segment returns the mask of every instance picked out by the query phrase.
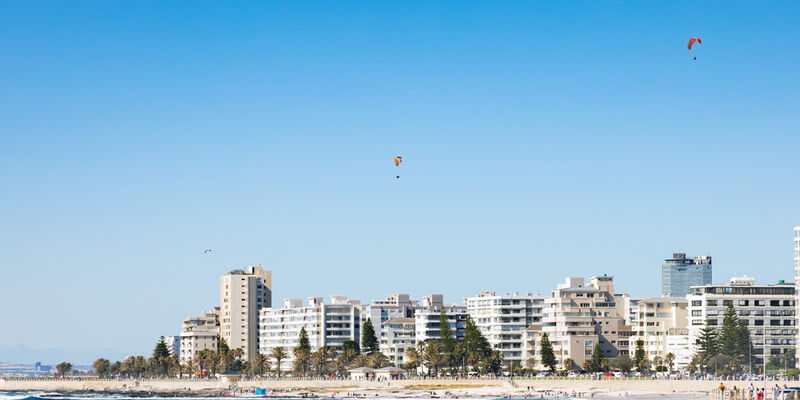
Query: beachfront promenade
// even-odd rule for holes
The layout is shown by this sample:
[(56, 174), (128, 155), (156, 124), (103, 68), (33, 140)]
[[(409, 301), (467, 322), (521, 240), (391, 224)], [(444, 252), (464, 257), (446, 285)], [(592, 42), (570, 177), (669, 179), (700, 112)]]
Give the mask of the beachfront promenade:
[[(244, 380), (237, 383), (239, 389), (269, 388), (280, 391), (288, 390), (310, 392), (320, 396), (328, 396), (334, 393), (353, 393), (405, 397), (425, 397), (433, 392), (445, 396), (480, 397), (522, 396), (528, 393), (567, 392), (587, 396), (620, 396), (677, 395), (708, 398), (722, 383), (731, 389), (735, 386), (743, 391), (751, 382), (743, 381), (679, 380), (623, 379), (552, 379), (506, 379), (406, 379), (386, 381), (297, 379), (265, 380)], [(74, 378), (65, 379), (19, 378), (0, 379), (0, 391), (51, 391), (55, 392), (76, 391), (145, 392), (157, 394), (225, 391), (231, 389), (231, 383), (224, 379), (155, 379), (151, 380)], [(794, 386), (794, 382), (778, 381), (767, 381), (768, 394), (776, 384)], [(764, 381), (752, 383), (757, 387), (764, 387)]]

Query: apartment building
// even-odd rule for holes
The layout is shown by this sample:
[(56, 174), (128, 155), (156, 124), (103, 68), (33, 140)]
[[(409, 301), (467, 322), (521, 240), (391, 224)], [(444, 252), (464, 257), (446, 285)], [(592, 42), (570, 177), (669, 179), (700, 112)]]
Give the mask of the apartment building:
[(170, 355), (174, 355), (179, 356), (180, 354), (180, 346), (181, 336), (165, 336), (164, 341), (170, 353)]
[(526, 328), (535, 325), (542, 325), (542, 310), (544, 306), (544, 297), (529, 293), (522, 295), (516, 293), (512, 294), (498, 295), (492, 291), (484, 291), (474, 297), (464, 298), (467, 312), (486, 338), (493, 349), (501, 352), (504, 360), (504, 366), (508, 367), (514, 363), (524, 364), (523, 348), (524, 344), (524, 332)]
[[(641, 340), (647, 357), (651, 360), (659, 358), (663, 359), (672, 350), (679, 351), (684, 357), (686, 352), (682, 350), (682, 345), (688, 343), (688, 301), (684, 298), (675, 298), (663, 297), (642, 299), (638, 301), (631, 325), (632, 334), (629, 341), (629, 354), (634, 354), (637, 341)], [(677, 359), (678, 354), (674, 353), (676, 357), (675, 364), (684, 366), (689, 363), (690, 358)]]
[(283, 347), (290, 356), (282, 362), (282, 368), (290, 368), (293, 360), (292, 350), (297, 346), (300, 330), (304, 327), (309, 339), (311, 350), (315, 351), (324, 345), (341, 352), (343, 342), (350, 340), (358, 342), (360, 338), (360, 301), (350, 300), (345, 296), (331, 296), (330, 302), (326, 303), (319, 297), (310, 297), (306, 306), (301, 299), (285, 299), (283, 308), (265, 308), (261, 310), (259, 322), (259, 351), (263, 354), (269, 354), (275, 347)]
[(540, 345), (543, 334), (547, 334), (559, 366), (568, 358), (572, 360), (577, 368), (581, 368), (585, 360), (591, 358), (595, 345), (599, 344), (600, 350), (605, 358), (614, 358), (629, 351), (631, 328), (625, 324), (626, 307), (625, 302), (626, 295), (614, 293), (613, 277), (603, 275), (592, 277), (589, 285), (585, 285), (583, 278), (568, 278), (551, 293), (551, 297), (545, 298), (541, 326), (532, 326), (525, 330), (524, 351), (523, 356), (527, 366), (538, 369), (546, 369), (541, 363)]
[(684, 297), (688, 295), (692, 286), (708, 285), (712, 283), (712, 259), (710, 255), (699, 256), (692, 258), (687, 258), (685, 253), (673, 253), (672, 258), (665, 259), (665, 263), (662, 266), (662, 297)]
[(417, 300), (411, 300), (408, 294), (393, 294), (384, 299), (373, 300), (371, 304), (362, 306), (360, 313), (361, 325), (362, 327), (369, 318), (380, 341), (383, 340), (385, 332), (383, 328), (383, 324), (392, 319), (407, 318), (413, 318), (415, 309), (419, 307)]
[(390, 361), (397, 367), (402, 367), (407, 360), (405, 354), (407, 348), (414, 348), (416, 344), (415, 332), (416, 326), (414, 318), (394, 318), (383, 323), (382, 332), (380, 339), (380, 351), (389, 358)]
[(795, 288), (793, 284), (781, 282), (768, 285), (757, 285), (753, 277), (738, 277), (723, 285), (709, 285), (692, 287), (692, 293), (687, 297), (689, 316), (689, 333), (692, 343), (696, 343), (701, 329), (707, 324), (713, 327), (721, 327), (728, 306), (733, 306), (741, 320), (745, 321), (749, 329), (753, 346), (753, 363), (762, 363), (765, 349), (770, 356), (780, 355), (795, 347), (797, 333)]
[(272, 292), (271, 273), (260, 265), (248, 267), (243, 270), (232, 270), (220, 278), (220, 337), (225, 340), (230, 349), (241, 348), (244, 352), (244, 359), (249, 360), (258, 352), (258, 329), (259, 311), (265, 307), (272, 307)]
[(180, 335), (179, 358), (180, 363), (184, 364), (194, 359), (197, 353), (205, 349), (209, 349), (213, 351), (217, 351), (218, 347), (220, 328), (219, 316), (220, 312), (220, 308), (216, 307), (200, 316), (191, 317), (182, 322), (182, 331)]
[(441, 339), (441, 334), (440, 316), (443, 309), (448, 319), (450, 327), (456, 340), (460, 341), (463, 337), (466, 324), (467, 315), (466, 307), (455, 304), (449, 305), (443, 305), (443, 296), (440, 294), (434, 294), (430, 296), (424, 297), (422, 306), (416, 309), (414, 313), (415, 325), (415, 341), (425, 341), (431, 339)]

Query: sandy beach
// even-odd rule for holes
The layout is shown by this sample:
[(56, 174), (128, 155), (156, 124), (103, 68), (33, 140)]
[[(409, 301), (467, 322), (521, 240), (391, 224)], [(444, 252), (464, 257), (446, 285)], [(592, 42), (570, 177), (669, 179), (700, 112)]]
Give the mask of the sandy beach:
[[(731, 388), (736, 386), (743, 390), (750, 383), (746, 381), (636, 380), (593, 380), (521, 379), (477, 379), (463, 380), (441, 379), (410, 379), (385, 381), (326, 380), (249, 380), (233, 383), (225, 379), (213, 380), (114, 380), (92, 379), (0, 379), (0, 391), (90, 392), (107, 393), (124, 393), (133, 395), (170, 397), (209, 396), (253, 397), (254, 388), (268, 388), (268, 397), (409, 398), (552, 398), (556, 397), (585, 398), (637, 397), (648, 398), (660, 397), (705, 398), (722, 383)], [(781, 386), (787, 382), (766, 382), (770, 388), (777, 384)], [(763, 387), (764, 382), (753, 382), (758, 387)]]

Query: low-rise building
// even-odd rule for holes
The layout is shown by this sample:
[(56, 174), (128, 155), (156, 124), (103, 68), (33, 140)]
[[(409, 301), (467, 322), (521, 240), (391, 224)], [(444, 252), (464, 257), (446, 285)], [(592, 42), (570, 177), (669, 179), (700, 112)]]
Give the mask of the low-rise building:
[(684, 298), (678, 298), (663, 297), (642, 299), (638, 301), (636, 311), (633, 316), (631, 328), (632, 334), (629, 345), (629, 354), (634, 354), (638, 341), (641, 340), (646, 354), (651, 361), (659, 359), (664, 360), (668, 352), (668, 337), (673, 336), (685, 336), (685, 339), (675, 339), (672, 343), (679, 343), (688, 339), (688, 333), (687, 329), (688, 323), (688, 301)]
[(206, 312), (201, 316), (189, 318), (183, 322), (183, 328), (180, 336), (179, 355), (179, 361), (184, 364), (194, 359), (199, 352), (205, 349), (209, 349), (216, 352), (218, 349), (220, 333), (220, 322), (219, 318), (220, 312), (220, 307), (215, 307), (210, 311)]
[(692, 286), (688, 299), (689, 322), (688, 329), (691, 342), (696, 345), (701, 329), (707, 325), (721, 329), (723, 318), (729, 305), (735, 309), (740, 320), (744, 321), (748, 328), (753, 346), (753, 363), (762, 364), (765, 349), (770, 356), (779, 356), (795, 348), (797, 331), (795, 309), (796, 304), (794, 284), (781, 282), (768, 285), (757, 285), (752, 277), (731, 278), (729, 283), (721, 285)]
[(535, 325), (542, 325), (542, 311), (544, 304), (544, 297), (530, 293), (522, 295), (517, 293), (513, 294), (498, 295), (491, 291), (484, 291), (477, 296), (465, 298), (465, 303), (468, 313), (476, 325), (487, 339), (492, 348), (501, 352), (503, 356), (504, 367), (508, 367), (514, 363), (523, 364), (525, 360), (523, 355), (524, 339), (524, 332), (526, 328)]

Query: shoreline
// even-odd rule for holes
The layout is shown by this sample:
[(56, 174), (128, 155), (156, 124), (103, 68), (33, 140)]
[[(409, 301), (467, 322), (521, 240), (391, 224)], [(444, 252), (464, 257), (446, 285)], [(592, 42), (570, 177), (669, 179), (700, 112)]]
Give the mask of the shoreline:
[[(362, 399), (367, 398), (470, 398), (479, 399), (516, 398), (619, 398), (624, 397), (647, 398), (707, 398), (721, 383), (730, 388), (737, 387), (744, 390), (751, 381), (639, 380), (607, 380), (517, 379), (513, 380), (501, 379), (409, 379), (385, 381), (336, 380), (249, 380), (234, 382), (223, 379), (214, 380), (176, 379), (171, 380), (37, 379), (0, 379), (0, 391), (11, 392), (44, 392), (68, 395), (121, 395), (138, 398), (235, 397), (258, 398), (330, 398)], [(767, 387), (772, 388), (775, 384), (792, 386), (789, 381), (767, 381)], [(267, 395), (253, 395), (255, 388), (267, 388)], [(756, 387), (764, 387), (764, 381), (752, 381)]]

